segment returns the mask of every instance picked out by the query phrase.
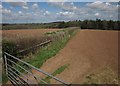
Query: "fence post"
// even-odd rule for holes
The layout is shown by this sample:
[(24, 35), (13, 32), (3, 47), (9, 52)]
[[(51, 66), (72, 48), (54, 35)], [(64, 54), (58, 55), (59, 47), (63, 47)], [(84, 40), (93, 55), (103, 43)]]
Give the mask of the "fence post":
[(7, 65), (7, 58), (5, 54), (4, 53), (5, 65), (6, 71), (6, 75), (8, 75), (8, 71), (6, 70), (8, 70)]

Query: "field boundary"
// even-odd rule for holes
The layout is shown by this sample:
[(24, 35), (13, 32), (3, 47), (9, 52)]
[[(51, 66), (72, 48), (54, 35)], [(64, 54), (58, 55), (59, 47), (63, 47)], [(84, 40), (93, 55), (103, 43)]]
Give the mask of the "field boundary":
[(44, 42), (43, 42), (37, 45), (27, 48), (23, 50), (18, 51), (18, 53), (21, 53), (27, 51), (27, 50), (35, 48), (40, 46), (45, 45), (53, 41), (49, 40)]

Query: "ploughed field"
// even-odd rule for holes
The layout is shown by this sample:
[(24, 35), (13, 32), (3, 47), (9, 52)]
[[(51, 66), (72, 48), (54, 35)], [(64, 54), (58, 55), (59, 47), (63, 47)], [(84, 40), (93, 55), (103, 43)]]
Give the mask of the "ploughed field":
[[(69, 83), (75, 84), (78, 83), (84, 83), (85, 81), (85, 77), (90, 74), (93, 73), (93, 75), (97, 73), (99, 74), (95, 76), (94, 77), (92, 81), (91, 74), (91, 76), (87, 77), (90, 81), (91, 80), (90, 82), (103, 84), (104, 83), (109, 83), (110, 80), (113, 79), (113, 82), (116, 82), (116, 79), (114, 79), (114, 76), (112, 72), (108, 70), (104, 72), (104, 68), (106, 70), (107, 68), (111, 70), (116, 74), (117, 74), (118, 70), (118, 33), (120, 32), (116, 31), (110, 31), (104, 30), (106, 31), (98, 30), (80, 30), (67, 44), (57, 55), (51, 58), (45, 62), (41, 68), (43, 70), (49, 73), (53, 73), (55, 70), (64, 65), (69, 64), (69, 66), (61, 73), (56, 76), (57, 77)], [(51, 79), (51, 83), (57, 83), (56, 81), (52, 80)], [(36, 72), (36, 74), (40, 74), (38, 73)], [(99, 73), (100, 71), (100, 75)], [(98, 79), (98, 83), (97, 81)], [(89, 81), (88, 82), (89, 84)]]

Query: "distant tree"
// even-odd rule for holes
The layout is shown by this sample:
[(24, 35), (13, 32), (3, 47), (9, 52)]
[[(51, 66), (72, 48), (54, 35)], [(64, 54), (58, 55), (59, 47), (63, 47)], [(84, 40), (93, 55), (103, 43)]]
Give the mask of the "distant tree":
[(111, 20), (109, 20), (108, 23), (108, 29), (111, 30), (114, 28), (114, 22)]
[(81, 27), (83, 29), (88, 29), (87, 24), (88, 20), (84, 20), (83, 22), (82, 20)]
[(116, 21), (114, 24), (114, 30), (120, 29), (119, 28), (119, 22)]
[(87, 22), (87, 28), (90, 29), (95, 29), (95, 25), (94, 21), (90, 20)]
[(63, 21), (64, 22), (60, 22), (58, 26), (58, 28), (64, 28), (68, 27), (68, 24)]
[(107, 30), (108, 28), (108, 22), (105, 20), (103, 20), (102, 25), (104, 30)]
[(95, 20), (83, 20), (85, 21), (77, 20), (65, 22), (63, 20), (62, 22), (58, 22), (44, 23), (33, 23), (19, 24), (9, 24), (5, 23), (7, 24), (2, 24), (3, 27), (2, 28), (3, 30), (18, 29), (31, 29), (46, 28), (59, 28), (74, 27), (81, 27), (81, 29), (93, 29), (108, 30), (119, 30), (120, 21), (106, 20), (97, 19)]
[(102, 27), (102, 23), (101, 19), (96, 19), (96, 28), (98, 29), (102, 29), (103, 25)]

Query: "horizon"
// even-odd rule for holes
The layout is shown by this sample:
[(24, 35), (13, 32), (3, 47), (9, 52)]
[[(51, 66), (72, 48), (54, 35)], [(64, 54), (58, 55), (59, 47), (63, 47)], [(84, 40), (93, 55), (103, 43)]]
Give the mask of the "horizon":
[(118, 19), (118, 6), (119, 8), (118, 2), (108, 2), (97, 1), (93, 2), (2, 2), (2, 5), (0, 5), (0, 9), (2, 10), (2, 20), (1, 24), (6, 23), (14, 24), (29, 23), (47, 23), (63, 21), (65, 22), (69, 21), (82, 20), (80, 21), (89, 20), (94, 20), (98, 19), (105, 20), (110, 20), (117, 21)]
[[(78, 21), (82, 21), (80, 22), (87, 21), (85, 20), (74, 20), (72, 21), (57, 21), (49, 22), (45, 22), (39, 23), (41, 22), (36, 23), (32, 22), (34, 23), (0, 23), (1, 24), (45, 24), (54, 23), (67, 22), (65, 23), (69, 22)], [(120, 20), (103, 20), (99, 19), (102, 21), (111, 21), (116, 22)], [(86, 20), (88, 21), (95, 21), (97, 20)]]

